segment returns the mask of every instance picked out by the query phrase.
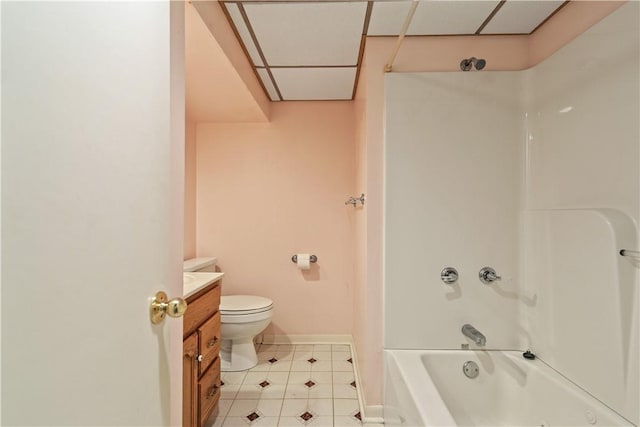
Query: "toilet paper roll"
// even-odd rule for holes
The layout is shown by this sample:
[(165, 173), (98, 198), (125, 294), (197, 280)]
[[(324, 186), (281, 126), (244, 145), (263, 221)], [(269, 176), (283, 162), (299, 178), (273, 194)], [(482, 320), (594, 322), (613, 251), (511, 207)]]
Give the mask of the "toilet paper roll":
[(297, 254), (297, 262), (296, 262), (299, 269), (304, 270), (309, 270), (311, 262), (310, 261), (310, 254)]

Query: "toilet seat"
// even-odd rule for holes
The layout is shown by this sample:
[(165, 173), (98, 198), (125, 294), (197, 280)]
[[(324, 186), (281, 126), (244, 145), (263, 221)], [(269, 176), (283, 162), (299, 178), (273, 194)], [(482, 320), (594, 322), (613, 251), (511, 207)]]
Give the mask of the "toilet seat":
[(224, 322), (225, 318), (230, 320), (235, 318), (238, 322), (241, 317), (245, 321), (250, 321), (264, 318), (273, 308), (273, 301), (267, 298), (257, 296), (245, 295), (231, 295), (229, 296), (221, 296), (219, 310)]

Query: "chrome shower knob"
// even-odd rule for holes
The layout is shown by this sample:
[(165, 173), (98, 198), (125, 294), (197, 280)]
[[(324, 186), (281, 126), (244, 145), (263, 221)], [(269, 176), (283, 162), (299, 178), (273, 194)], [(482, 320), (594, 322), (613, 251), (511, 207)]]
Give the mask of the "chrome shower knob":
[(480, 270), (479, 274), (479, 278), (482, 283), (486, 284), (490, 284), (494, 282), (494, 281), (501, 280), (501, 276), (498, 276), (496, 272), (493, 268), (489, 267), (484, 267)]
[(452, 267), (445, 267), (441, 272), (441, 279), (445, 284), (449, 285), (453, 285), (458, 279), (458, 273), (456, 269)]

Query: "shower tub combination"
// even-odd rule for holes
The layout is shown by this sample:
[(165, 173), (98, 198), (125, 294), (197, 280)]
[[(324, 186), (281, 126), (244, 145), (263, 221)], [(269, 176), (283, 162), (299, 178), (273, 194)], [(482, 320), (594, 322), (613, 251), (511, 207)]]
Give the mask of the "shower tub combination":
[[(631, 423), (555, 371), (539, 359), (525, 359), (521, 352), (509, 351), (420, 350), (385, 350), (385, 401), (384, 410), (385, 426), (549, 426), (631, 426)], [(467, 376), (463, 367), (469, 360), (478, 366), (477, 376), (473, 379)], [(471, 369), (471, 377), (476, 369)]]

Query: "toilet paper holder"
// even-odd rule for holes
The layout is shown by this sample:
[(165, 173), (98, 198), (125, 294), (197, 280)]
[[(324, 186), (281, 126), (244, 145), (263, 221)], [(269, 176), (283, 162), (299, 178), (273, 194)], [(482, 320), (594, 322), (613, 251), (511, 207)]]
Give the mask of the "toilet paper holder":
[[(315, 255), (310, 255), (310, 262), (312, 263), (316, 263), (317, 261), (317, 256)], [(293, 263), (297, 263), (297, 254), (295, 255), (293, 255), (291, 259)]]

